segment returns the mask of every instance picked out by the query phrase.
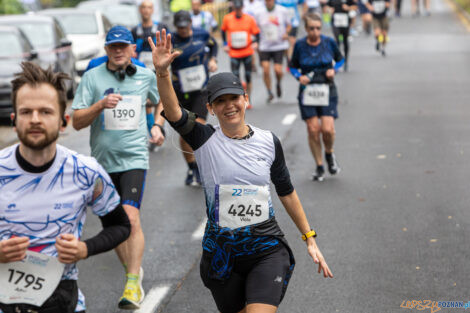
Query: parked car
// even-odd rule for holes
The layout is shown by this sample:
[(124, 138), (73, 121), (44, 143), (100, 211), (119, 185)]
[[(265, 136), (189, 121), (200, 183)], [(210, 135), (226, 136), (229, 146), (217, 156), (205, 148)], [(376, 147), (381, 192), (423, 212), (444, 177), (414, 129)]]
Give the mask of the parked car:
[(51, 16), (56, 18), (64, 29), (67, 37), (72, 43), (72, 49), (75, 59), (75, 69), (78, 75), (76, 79), (79, 83), (79, 77), (83, 75), (90, 60), (94, 58), (99, 57), (105, 54), (104, 46), (106, 34), (112, 25), (108, 18), (99, 11), (82, 10), (74, 8), (63, 8), (59, 9), (51, 9), (40, 11), (37, 14)]
[(12, 89), (11, 82), (14, 78), (14, 74), (21, 71), (20, 64), (23, 61), (37, 60), (38, 55), (27, 38), (19, 28), (12, 26), (4, 26), (0, 25), (0, 42), (9, 49), (0, 49), (0, 118), (9, 118), (12, 111), (13, 113), (11, 98)]
[(74, 80), (75, 74), (74, 64), (75, 62), (71, 47), (72, 43), (67, 38), (61, 26), (55, 18), (48, 16), (42, 16), (31, 14), (25, 15), (8, 15), (0, 16), (0, 25), (11, 25), (20, 28), (26, 36), (38, 54), (38, 62), (41, 67), (46, 68), (50, 66), (56, 71), (67, 73), (73, 79), (67, 83), (68, 97), (72, 98), (77, 85)]
[(92, 0), (90, 1), (83, 1), (78, 4), (77, 8), (91, 10), (96, 10), (100, 11), (110, 20), (113, 25), (121, 25), (126, 27), (130, 29), (140, 23), (140, 17), (137, 5), (132, 3), (126, 2), (121, 1), (123, 0)]

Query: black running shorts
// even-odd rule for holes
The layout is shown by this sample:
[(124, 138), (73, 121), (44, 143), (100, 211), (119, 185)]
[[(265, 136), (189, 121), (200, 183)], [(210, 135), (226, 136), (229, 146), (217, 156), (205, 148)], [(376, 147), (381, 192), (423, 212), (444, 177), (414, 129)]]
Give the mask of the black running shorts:
[(298, 27), (292, 27), (288, 35), (290, 37), (297, 37), (298, 29)]
[(177, 97), (180, 104), (183, 108), (197, 114), (197, 116), (205, 120), (207, 119), (208, 110), (206, 106), (207, 100), (207, 93), (204, 91), (195, 91), (187, 93), (176, 92)]
[(258, 303), (269, 304), (275, 306), (279, 305), (287, 288), (288, 279), (291, 274), (290, 267), (290, 259), (288, 251), (282, 243), (277, 247), (265, 253), (254, 255), (238, 257), (235, 258), (233, 270), (230, 277), (227, 281), (222, 282), (208, 278), (208, 272), (211, 265), (211, 255), (205, 251), (201, 259), (200, 268), (201, 277), (205, 286), (210, 290), (215, 301), (218, 309), (222, 313), (236, 313), (240, 311), (247, 305), (253, 303)]
[(259, 54), (260, 62), (274, 60), (272, 61), (276, 64), (282, 64), (283, 62), (283, 58), (285, 55), (285, 50), (281, 50), (277, 51), (260, 51)]
[(109, 174), (121, 198), (121, 204), (126, 205), (130, 205), (138, 209), (140, 209), (141, 204), (145, 186), (146, 170), (140, 169), (134, 169), (128, 171), (112, 173)]

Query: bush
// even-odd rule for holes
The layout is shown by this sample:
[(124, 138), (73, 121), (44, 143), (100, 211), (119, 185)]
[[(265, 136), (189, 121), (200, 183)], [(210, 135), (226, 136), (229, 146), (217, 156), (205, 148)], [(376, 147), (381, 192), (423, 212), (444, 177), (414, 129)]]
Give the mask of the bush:
[(0, 3), (0, 14), (19, 14), (24, 13), (24, 9), (20, 2), (17, 0), (1, 0)]
[(470, 13), (470, 0), (456, 0), (460, 5), (461, 6), (469, 13)]

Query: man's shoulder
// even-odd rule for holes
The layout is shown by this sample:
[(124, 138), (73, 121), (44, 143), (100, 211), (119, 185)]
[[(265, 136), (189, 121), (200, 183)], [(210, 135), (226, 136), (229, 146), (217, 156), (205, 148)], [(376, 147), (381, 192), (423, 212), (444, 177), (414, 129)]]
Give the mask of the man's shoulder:
[(101, 165), (98, 162), (94, 157), (84, 155), (66, 147), (59, 144), (56, 145), (58, 154), (65, 160), (66, 158), (70, 164), (71, 163), (74, 167), (77, 166), (82, 167), (84, 166), (89, 169), (96, 171), (98, 171), (102, 169)]
[[(6, 162), (12, 157), (14, 156), (15, 149), (17, 148), (18, 144), (14, 144), (14, 145), (9, 146), (0, 150), (0, 165)], [(0, 166), (0, 169), (4, 167), (2, 166)]]
[(155, 76), (155, 72), (154, 71), (150, 69), (145, 67), (138, 66), (136, 67), (138, 75), (142, 75), (146, 77), (144, 78), (153, 78)]

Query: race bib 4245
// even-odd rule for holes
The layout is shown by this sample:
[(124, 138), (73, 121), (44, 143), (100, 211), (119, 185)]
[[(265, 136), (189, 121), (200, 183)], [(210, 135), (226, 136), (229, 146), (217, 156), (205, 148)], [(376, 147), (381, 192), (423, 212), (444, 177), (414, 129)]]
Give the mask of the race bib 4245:
[(226, 227), (234, 229), (262, 222), (269, 218), (269, 186), (243, 185), (218, 185), (216, 188), (216, 194), (217, 204), (216, 208), (218, 223), (219, 227)]

